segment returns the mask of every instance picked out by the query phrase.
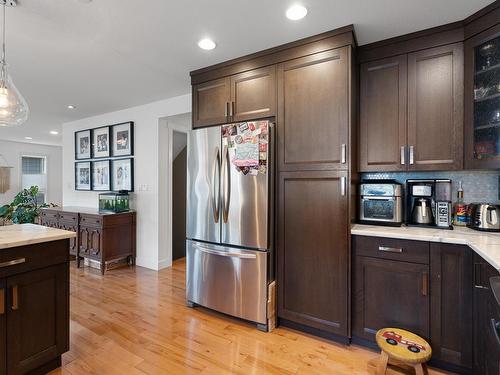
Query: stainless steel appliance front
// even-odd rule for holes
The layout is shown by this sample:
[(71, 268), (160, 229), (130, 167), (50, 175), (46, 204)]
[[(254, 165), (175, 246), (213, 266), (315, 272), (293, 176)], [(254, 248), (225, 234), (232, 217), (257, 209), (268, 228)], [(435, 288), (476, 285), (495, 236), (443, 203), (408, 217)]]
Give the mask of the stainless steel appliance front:
[(231, 315), (262, 324), (267, 324), (267, 252), (259, 251), (244, 250), (187, 240), (187, 274), (186, 285), (188, 301)]
[(228, 245), (233, 245), (257, 249), (267, 249), (269, 245), (268, 240), (269, 176), (269, 168), (264, 172), (256, 175), (244, 174), (231, 162), (228, 145), (228, 138), (224, 137), (222, 141), (221, 184), (221, 204), (222, 226), (221, 243)]
[(393, 224), (401, 224), (403, 217), (402, 188), (400, 184), (389, 181), (385, 182), (381, 181), (374, 182), (366, 181), (360, 185), (360, 198), (359, 213), (360, 221), (368, 223)]
[(220, 173), (220, 166), (221, 126), (191, 131), (189, 138), (189, 150), (187, 162), (187, 185), (188, 189), (187, 198), (187, 226), (186, 230), (188, 238), (211, 242), (220, 242), (220, 204), (219, 193), (220, 185), (219, 181)]

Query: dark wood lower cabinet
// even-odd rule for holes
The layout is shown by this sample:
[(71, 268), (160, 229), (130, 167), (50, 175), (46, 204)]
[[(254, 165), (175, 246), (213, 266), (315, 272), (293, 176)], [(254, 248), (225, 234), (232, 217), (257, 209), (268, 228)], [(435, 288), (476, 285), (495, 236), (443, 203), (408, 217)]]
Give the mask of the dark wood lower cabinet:
[(472, 250), (467, 246), (439, 243), (430, 243), (431, 272), (431, 290), (430, 319), (431, 339), (433, 354), (433, 359), (465, 368), (471, 368), (473, 360), (472, 331), (472, 275)]
[(475, 352), (474, 361), (474, 374), (489, 375), (496, 375), (500, 374), (500, 344), (493, 329), (492, 320), (500, 321), (500, 308), (492, 292), (489, 281), (490, 277), (499, 276), (498, 271), (491, 266), (479, 256), (475, 255), (474, 262), (474, 294), (473, 299), (474, 313), (474, 348)]
[[(68, 321), (69, 303), (68, 298), (69, 294), (68, 275), (69, 270), (67, 264), (62, 264), (18, 275), (7, 279), (7, 287), (10, 293), (9, 300), (12, 304), (7, 317), (7, 340), (9, 344), (7, 348), (8, 375), (24, 374), (45, 364), (65, 352), (69, 349), (69, 338)], [(17, 307), (13, 306), (17, 298)]]
[(374, 341), (376, 332), (382, 327), (393, 327), (406, 329), (420, 335), (425, 338), (429, 338), (429, 306), (430, 302), (428, 286), (429, 266), (425, 264), (410, 263), (360, 256), (356, 256), (355, 279), (353, 319), (353, 334), (361, 338)]
[(24, 262), (0, 268), (0, 375), (46, 374), (60, 365), (61, 355), (69, 349), (69, 256), (67, 250), (69, 240), (60, 240), (33, 245), (4, 249), (0, 255), (0, 260), (3, 264), (18, 259), (24, 259)]
[[(353, 268), (352, 325), (353, 339), (367, 344), (374, 343), (376, 330), (385, 327), (395, 327), (409, 330), (429, 340), (433, 350), (432, 364), (444, 368), (461, 373), (467, 373), (472, 370), (473, 360), (473, 350), (479, 347), (471, 342), (473, 335), (485, 331), (486, 327), (473, 331), (472, 299), (473, 289), (473, 278), (472, 251), (468, 246), (382, 238), (376, 237), (353, 236), (352, 243), (354, 255)], [(474, 321), (487, 321), (476, 317)]]
[(279, 287), (278, 316), (282, 319), (344, 337), (348, 337), (348, 308), (349, 304), (348, 293), (349, 246), (348, 227), (348, 195), (344, 187), (347, 172), (324, 172), (288, 172), (280, 174), (280, 208), (278, 262)]
[[(6, 327), (6, 279), (0, 279), (0, 327)], [(0, 375), (5, 375), (7, 370), (7, 366), (6, 355), (0, 354)], [(7, 349), (6, 341), (8, 336), (5, 334), (0, 334), (0, 353), (6, 353)]]

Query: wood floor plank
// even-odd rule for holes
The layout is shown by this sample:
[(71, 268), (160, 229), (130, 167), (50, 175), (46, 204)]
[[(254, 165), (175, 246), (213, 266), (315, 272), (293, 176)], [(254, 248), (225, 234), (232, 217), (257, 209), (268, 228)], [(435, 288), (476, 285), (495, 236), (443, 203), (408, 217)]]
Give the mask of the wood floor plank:
[[(258, 375), (262, 374), (277, 375), (360, 375), (373, 373), (372, 363), (378, 356), (378, 352), (356, 346), (347, 346), (281, 327), (270, 333), (263, 333), (250, 324), (201, 308), (187, 308), (185, 301), (185, 260), (175, 261), (173, 267), (157, 272), (138, 267), (112, 269), (103, 277), (96, 269), (71, 267), (71, 296), (70, 351), (63, 355), (62, 368), (52, 371), (51, 375), (99, 375), (103, 374), (160, 375), (166, 374), (183, 375)], [(436, 375), (445, 373), (431, 370), (430, 374)], [(401, 374), (391, 369), (388, 373)]]

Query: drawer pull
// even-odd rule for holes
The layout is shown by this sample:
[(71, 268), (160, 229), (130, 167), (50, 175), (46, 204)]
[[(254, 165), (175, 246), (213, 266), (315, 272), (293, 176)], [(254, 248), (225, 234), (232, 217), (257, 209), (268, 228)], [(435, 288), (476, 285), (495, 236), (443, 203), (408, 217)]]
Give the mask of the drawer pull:
[(378, 250), (384, 252), (398, 253), (402, 253), (404, 249), (400, 248), (388, 247), (384, 246), (380, 246), (379, 245)]
[(12, 287), (12, 310), (18, 310), (19, 308), (18, 291), (18, 287), (17, 285)]
[(24, 258), (20, 258), (1, 263), (0, 264), (0, 268), (9, 267), (15, 265), (21, 264), (26, 262), (26, 259)]
[(6, 314), (5, 313), (5, 291), (2, 287), (2, 289), (0, 289), (0, 315)]

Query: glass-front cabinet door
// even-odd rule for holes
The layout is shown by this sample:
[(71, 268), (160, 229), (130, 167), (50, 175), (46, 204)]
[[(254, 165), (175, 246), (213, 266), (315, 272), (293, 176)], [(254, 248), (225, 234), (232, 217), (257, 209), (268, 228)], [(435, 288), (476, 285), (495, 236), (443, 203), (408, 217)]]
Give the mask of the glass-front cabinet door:
[(466, 167), (471, 168), (500, 168), (500, 24), (496, 28), (480, 34), (466, 42), (466, 60), (465, 64), (466, 84), (465, 120), (466, 134)]

